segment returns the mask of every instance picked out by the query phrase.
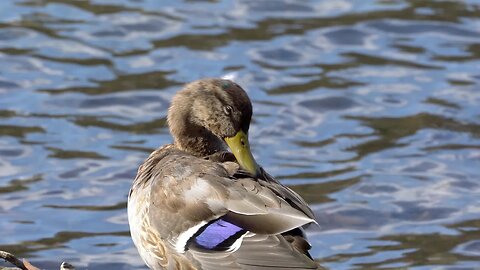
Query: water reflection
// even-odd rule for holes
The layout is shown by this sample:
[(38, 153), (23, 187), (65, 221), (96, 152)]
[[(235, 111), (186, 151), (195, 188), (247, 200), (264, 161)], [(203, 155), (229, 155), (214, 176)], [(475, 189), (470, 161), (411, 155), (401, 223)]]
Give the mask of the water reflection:
[(145, 269), (129, 238), (125, 212), (126, 195), (138, 165), (156, 147), (171, 140), (165, 125), (166, 110), (171, 96), (183, 83), (202, 77), (234, 76), (247, 90), (254, 103), (255, 115), (251, 129), (252, 146), (257, 159), (271, 173), (300, 193), (313, 205), (320, 227), (310, 226), (309, 231), (314, 247), (313, 254), (321, 263), (333, 269), (475, 269), (480, 259), (478, 210), (480, 143), (479, 107), (480, 7), (476, 1), (313, 1), (302, 3), (283, 1), (190, 1), (166, 3), (153, 0), (135, 1), (116, 1), (17, 0), (0, 2), (0, 212), (1, 248), (30, 259), (43, 268), (57, 267), (60, 260), (70, 261), (81, 269)]

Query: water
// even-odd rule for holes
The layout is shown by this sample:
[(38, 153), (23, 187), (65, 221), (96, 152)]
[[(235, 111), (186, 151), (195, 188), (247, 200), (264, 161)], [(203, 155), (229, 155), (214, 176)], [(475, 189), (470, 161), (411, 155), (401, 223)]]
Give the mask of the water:
[(300, 193), (312, 205), (321, 228), (311, 228), (312, 255), (330, 269), (480, 269), (480, 1), (287, 1), (195, 1), (113, 0), (108, 1), (18, 0), (0, 3), (0, 248), (27, 258), (40, 267), (54, 269), (65, 259), (81, 269), (145, 269), (129, 237), (125, 206), (128, 191), (138, 166), (154, 148), (172, 141), (165, 126), (166, 109), (170, 99), (183, 83), (204, 77), (233, 76), (248, 92), (254, 103), (254, 121), (251, 128), (251, 142), (257, 160), (271, 173)]

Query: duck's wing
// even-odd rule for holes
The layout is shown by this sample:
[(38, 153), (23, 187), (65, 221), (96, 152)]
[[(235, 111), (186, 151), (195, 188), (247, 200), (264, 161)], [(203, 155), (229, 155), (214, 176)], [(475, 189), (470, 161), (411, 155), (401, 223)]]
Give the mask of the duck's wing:
[(266, 186), (290, 204), (297, 209), (301, 211), (311, 218), (315, 219), (314, 213), (305, 201), (304, 199), (291, 189), (283, 185), (277, 180), (269, 174), (261, 167), (261, 179), (266, 182), (263, 184)]
[(291, 243), (286, 240), (284, 236), (280, 235), (263, 235), (248, 233), (243, 238), (242, 244), (238, 250), (234, 252), (205, 252), (201, 250), (192, 249), (187, 252), (198, 262), (204, 270), (221, 270), (225, 269), (238, 270), (263, 270), (270, 269), (289, 270), (324, 269), (311, 259), (292, 247)]
[[(187, 246), (188, 252), (205, 270), (226, 269), (246, 269), (250, 270), (273, 269), (323, 269), (317, 263), (313, 261), (308, 252), (310, 245), (303, 236), (300, 227), (304, 225), (316, 221), (302, 211), (291, 205), (278, 194), (276, 190), (270, 189), (275, 183), (266, 183), (249, 178), (235, 179), (229, 190), (238, 190), (239, 194), (232, 193), (228, 200), (224, 202), (228, 212), (210, 224), (206, 225), (193, 236)], [(205, 245), (197, 245), (197, 239), (210, 239)], [(215, 240), (215, 235), (224, 235), (219, 240)], [(284, 190), (277, 186), (284, 193), (290, 190)], [(291, 196), (297, 195), (292, 190)], [(237, 250), (231, 252), (232, 248)]]
[[(304, 199), (291, 189), (285, 186), (269, 174), (261, 167), (259, 176), (257, 176), (256, 181), (260, 182), (264, 186), (268, 188), (272, 191), (278, 196), (286, 201), (292, 206), (298, 210), (302, 211), (306, 215), (315, 221), (315, 217), (313, 212)], [(237, 178), (244, 178), (253, 177), (250, 173), (241, 169), (239, 169), (234, 172), (234, 176)]]

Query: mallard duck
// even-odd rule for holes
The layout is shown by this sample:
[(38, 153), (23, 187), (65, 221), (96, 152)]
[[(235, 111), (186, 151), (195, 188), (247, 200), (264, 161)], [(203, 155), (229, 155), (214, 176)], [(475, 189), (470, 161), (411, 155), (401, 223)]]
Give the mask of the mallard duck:
[(264, 269), (321, 269), (308, 252), (311, 247), (307, 241), (302, 226), (315, 222), (314, 214), (306, 203), (299, 195), (270, 176), (256, 162), (249, 148), (248, 132), (252, 114), (252, 105), (246, 92), (236, 83), (221, 79), (203, 79), (188, 84), (174, 96), (168, 112), (167, 122), (174, 141), (155, 150), (139, 168), (128, 197), (128, 217), (132, 239), (141, 256), (150, 269)]

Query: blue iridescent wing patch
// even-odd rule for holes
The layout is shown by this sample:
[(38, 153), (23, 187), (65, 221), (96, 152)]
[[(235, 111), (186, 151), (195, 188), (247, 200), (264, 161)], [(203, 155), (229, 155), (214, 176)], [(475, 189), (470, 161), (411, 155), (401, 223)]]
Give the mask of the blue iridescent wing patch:
[(218, 219), (212, 222), (211, 222), (203, 227), (190, 239), (188, 244), (188, 248), (192, 248), (208, 250), (213, 251), (225, 251), (230, 249), (236, 240), (243, 236), (247, 231), (240, 227), (234, 224), (229, 222), (222, 219)]

